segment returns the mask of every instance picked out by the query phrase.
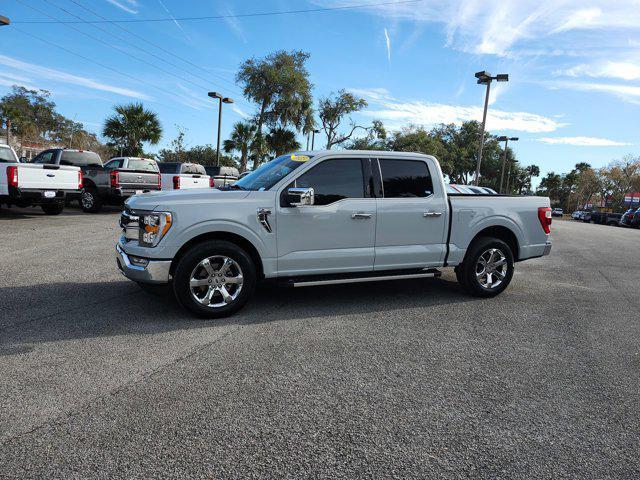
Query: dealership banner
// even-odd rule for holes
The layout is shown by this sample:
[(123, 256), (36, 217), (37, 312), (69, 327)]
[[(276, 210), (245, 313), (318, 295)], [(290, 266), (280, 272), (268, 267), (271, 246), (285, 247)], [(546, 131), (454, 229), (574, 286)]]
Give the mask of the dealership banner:
[(636, 193), (631, 193), (625, 194), (624, 201), (625, 205), (640, 205), (640, 192), (634, 192)]

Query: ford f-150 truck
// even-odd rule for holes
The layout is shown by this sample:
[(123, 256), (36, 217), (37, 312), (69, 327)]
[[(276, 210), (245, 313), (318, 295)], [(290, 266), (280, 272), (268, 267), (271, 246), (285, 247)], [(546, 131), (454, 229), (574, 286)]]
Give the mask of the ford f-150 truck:
[(162, 190), (183, 190), (190, 189), (209, 188), (214, 186), (204, 167), (200, 164), (190, 163), (166, 162), (161, 162), (159, 165), (162, 178)]
[(67, 149), (52, 149), (41, 152), (32, 162), (53, 165), (74, 165), (81, 168), (83, 175), (83, 187), (81, 192), (77, 197), (83, 210), (88, 213), (95, 213), (101, 210), (103, 204), (120, 205), (129, 197), (137, 194), (160, 189), (161, 185), (160, 175), (156, 162), (148, 159), (132, 157), (122, 157), (114, 158), (104, 165), (99, 155), (90, 151)]
[(13, 149), (6, 145), (0, 145), (0, 204), (15, 205), (19, 207), (26, 207), (37, 205), (41, 207), (45, 214), (56, 215), (63, 211), (65, 198), (68, 194), (78, 193), (82, 187), (83, 177), (79, 168), (71, 166), (61, 166), (20, 163)]
[(551, 211), (549, 198), (494, 195), (447, 194), (439, 164), (434, 157), (420, 154), (364, 151), (315, 151), (285, 155), (268, 162), (234, 184), (227, 192), (213, 189), (150, 193), (127, 200), (120, 222), (123, 233), (116, 246), (117, 265), (125, 276), (141, 284), (170, 284), (179, 303), (198, 316), (216, 318), (233, 314), (249, 300), (259, 279), (278, 279), (294, 286), (310, 286), (334, 283), (439, 276), (441, 267), (454, 267), (459, 281), (470, 294), (487, 298), (501, 293), (512, 280), (515, 262), (550, 254)]

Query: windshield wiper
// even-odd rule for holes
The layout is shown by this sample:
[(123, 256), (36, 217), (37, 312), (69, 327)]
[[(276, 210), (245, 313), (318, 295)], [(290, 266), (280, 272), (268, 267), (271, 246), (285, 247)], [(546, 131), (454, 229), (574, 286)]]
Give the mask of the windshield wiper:
[(228, 189), (234, 189), (243, 190), (247, 190), (246, 188), (239, 185), (234, 184), (229, 186), (228, 185)]

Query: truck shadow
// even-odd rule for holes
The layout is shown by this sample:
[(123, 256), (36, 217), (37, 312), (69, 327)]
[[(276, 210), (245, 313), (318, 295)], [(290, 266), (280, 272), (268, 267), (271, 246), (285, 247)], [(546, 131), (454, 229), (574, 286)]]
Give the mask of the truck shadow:
[(316, 318), (368, 314), (375, 315), (396, 312), (395, 318), (402, 318), (402, 311), (417, 308), (426, 308), (425, 317), (437, 317), (438, 306), (463, 303), (476, 300), (464, 293), (455, 281), (446, 279), (420, 279), (291, 289), (264, 284), (259, 287), (253, 300), (238, 314), (222, 320), (203, 320), (194, 318), (178, 305), (171, 294), (159, 296), (144, 292), (131, 281), (118, 281), (95, 283), (62, 283), (0, 288), (2, 314), (0, 318), (0, 355), (12, 355), (29, 352), (30, 344), (123, 335), (150, 335), (188, 329), (215, 328), (227, 325), (246, 325), (277, 321), (295, 321)]

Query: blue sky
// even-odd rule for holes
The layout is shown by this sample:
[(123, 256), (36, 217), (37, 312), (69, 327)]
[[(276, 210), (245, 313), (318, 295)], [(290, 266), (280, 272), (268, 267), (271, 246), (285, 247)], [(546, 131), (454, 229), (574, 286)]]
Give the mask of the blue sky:
[[(345, 87), (367, 98), (370, 108), (353, 118), (362, 123), (380, 118), (392, 130), (409, 124), (430, 125), (480, 118), (484, 92), (472, 75), (478, 70), (510, 74), (509, 84), (494, 84), (487, 129), (492, 133), (521, 137), (513, 146), (522, 164), (538, 164), (543, 171), (564, 172), (583, 160), (598, 168), (629, 153), (638, 155), (638, 117), (640, 113), (640, 3), (636, 0), (600, 1), (430, 0), (381, 5), (383, 0), (267, 0), (259, 1), (115, 0), (18, 0), (2, 6), (14, 25), (0, 28), (0, 95), (16, 84), (49, 90), (61, 113), (85, 124), (86, 129), (97, 132), (115, 104), (139, 100), (159, 114), (165, 133), (160, 145), (149, 150), (154, 151), (169, 143), (176, 135), (176, 124), (186, 128), (188, 144), (214, 143), (215, 111), (205, 92), (214, 89), (237, 100), (233, 108), (224, 108), (223, 139), (234, 122), (253, 113), (256, 108), (243, 98), (233, 79), (239, 64), (250, 56), (262, 56), (279, 49), (298, 49), (311, 53), (309, 68), (316, 98)], [(377, 3), (370, 7), (323, 12), (253, 17), (136, 23), (109, 24), (24, 24), (20, 21), (99, 20), (87, 8), (106, 19), (131, 20), (274, 12)], [(62, 49), (43, 43), (27, 34), (58, 44)], [(321, 146), (325, 136), (320, 135), (316, 143)]]

